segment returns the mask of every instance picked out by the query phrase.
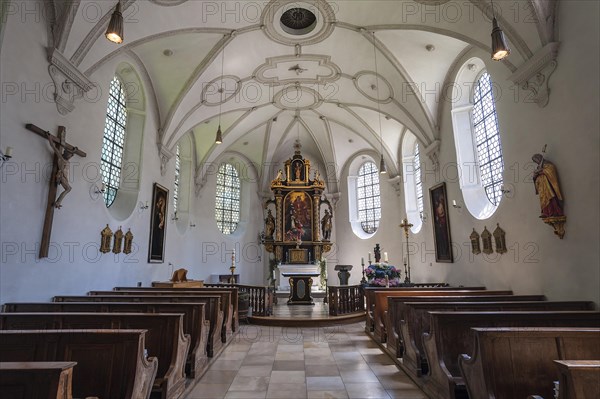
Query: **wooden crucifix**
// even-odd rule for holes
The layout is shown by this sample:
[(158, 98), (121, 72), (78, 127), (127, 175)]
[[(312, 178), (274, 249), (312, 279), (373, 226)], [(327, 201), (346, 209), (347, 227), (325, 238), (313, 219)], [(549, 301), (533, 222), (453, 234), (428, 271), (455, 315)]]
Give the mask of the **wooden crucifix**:
[[(57, 208), (61, 208), (63, 199), (71, 190), (68, 173), (70, 165), (70, 159), (73, 155), (77, 155), (81, 157), (86, 157), (86, 153), (66, 142), (66, 130), (64, 126), (59, 126), (57, 136), (54, 136), (48, 132), (32, 124), (27, 124), (25, 128), (48, 140), (53, 150), (54, 155), (53, 160), (53, 167), (50, 182), (42, 236), (40, 247), (39, 258), (46, 258), (48, 255), (53, 221), (54, 211)], [(56, 197), (59, 185), (63, 187), (63, 191), (58, 198)]]

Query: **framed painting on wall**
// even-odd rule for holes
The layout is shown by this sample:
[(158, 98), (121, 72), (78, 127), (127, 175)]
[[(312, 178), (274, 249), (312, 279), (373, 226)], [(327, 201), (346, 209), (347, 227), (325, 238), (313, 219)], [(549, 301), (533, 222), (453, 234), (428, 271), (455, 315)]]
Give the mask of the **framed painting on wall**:
[(435, 249), (436, 262), (442, 262), (453, 263), (452, 246), (450, 230), (450, 226), (445, 182), (443, 182), (430, 189), (430, 201), (432, 209), (433, 230)]
[(150, 236), (148, 262), (151, 263), (163, 263), (164, 261), (165, 245), (168, 209), (168, 198), (169, 190), (157, 183), (154, 183), (153, 188), (151, 215)]

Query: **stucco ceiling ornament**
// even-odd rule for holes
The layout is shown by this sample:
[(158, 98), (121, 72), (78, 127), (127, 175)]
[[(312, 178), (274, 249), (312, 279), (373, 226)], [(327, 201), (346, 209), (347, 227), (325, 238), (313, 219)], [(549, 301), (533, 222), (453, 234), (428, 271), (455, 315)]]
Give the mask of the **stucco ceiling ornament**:
[(273, 98), (274, 100), (275, 106), (281, 109), (298, 111), (318, 108), (323, 103), (323, 99), (317, 91), (310, 88), (304, 87), (297, 84), (287, 86), (275, 94)]
[(188, 1), (189, 0), (150, 0), (150, 2), (161, 6), (176, 6), (184, 3)]
[(81, 73), (58, 49), (50, 49), (48, 56), (48, 60), (50, 64), (48, 68), (49, 74), (54, 84), (55, 91), (54, 94), (54, 100), (58, 110), (61, 115), (65, 115), (75, 109), (75, 101), (83, 98), (85, 93), (96, 87), (85, 74)]
[[(216, 78), (205, 84), (204, 84), (201, 95), (202, 103), (207, 105), (214, 106), (226, 103), (228, 101), (237, 95), (241, 89), (241, 81), (239, 77), (232, 75), (224, 75)], [(223, 87), (223, 94), (221, 97), (221, 87)]]
[(338, 80), (341, 75), (341, 68), (332, 62), (330, 56), (311, 54), (304, 54), (299, 56), (293, 55), (287, 55), (267, 58), (265, 63), (261, 65), (254, 71), (253, 75), (258, 82), (271, 85), (283, 85), (298, 82), (304, 84), (318, 84), (323, 85)]
[[(359, 71), (352, 79), (354, 85), (359, 92), (372, 101), (380, 103), (388, 103), (392, 101), (394, 94), (391, 84), (380, 74), (370, 71)], [(379, 87), (376, 86), (379, 82)]]
[(531, 92), (531, 95), (525, 98), (525, 102), (533, 102), (537, 103), (539, 107), (544, 107), (548, 104), (550, 95), (549, 80), (557, 66), (557, 59), (559, 47), (559, 42), (549, 43), (548, 44), (534, 54), (535, 55), (522, 65), (508, 78), (523, 89)]
[[(266, 5), (261, 16), (261, 25), (264, 26), (263, 32), (272, 40), (278, 43), (291, 46), (298, 44), (303, 45), (309, 45), (318, 43), (326, 39), (333, 32), (336, 20), (334, 11), (330, 4), (323, 0), (306, 0), (302, 1), (286, 0), (273, 0)], [(282, 22), (282, 16), (286, 19), (285, 13), (294, 8), (307, 11), (316, 18), (309, 28), (303, 29), (299, 29), (294, 33), (292, 25), (285, 26)]]

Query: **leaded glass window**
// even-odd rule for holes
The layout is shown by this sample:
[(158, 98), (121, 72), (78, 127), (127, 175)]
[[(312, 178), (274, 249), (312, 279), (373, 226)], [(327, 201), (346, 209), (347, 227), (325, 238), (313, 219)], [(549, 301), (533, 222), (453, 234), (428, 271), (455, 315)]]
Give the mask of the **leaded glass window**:
[(493, 95), (493, 90), (491, 77), (486, 71), (478, 81), (474, 92), (473, 123), (479, 168), (482, 183), (489, 201), (494, 205), (498, 205), (502, 196), (501, 188), (503, 183), (503, 158), (497, 117)]
[(379, 183), (379, 172), (375, 163), (369, 161), (363, 164), (360, 168), (358, 173), (357, 186), (358, 216), (362, 229), (367, 233), (372, 234), (377, 230), (381, 216), (380, 184)]
[(414, 176), (415, 188), (417, 199), (417, 207), (420, 215), (422, 215), (423, 209), (423, 190), (421, 176), (421, 167), (420, 156), (419, 143), (415, 144), (414, 159)]
[(238, 173), (234, 166), (228, 163), (220, 164), (217, 176), (215, 216), (219, 230), (225, 234), (232, 234), (236, 229), (240, 219), (240, 181)]
[(180, 173), (180, 148), (178, 144), (176, 151), (175, 162), (175, 177), (174, 181), (173, 200), (173, 206), (174, 212), (177, 212), (178, 200), (179, 193)]
[(112, 205), (116, 197), (120, 185), (127, 117), (126, 101), (124, 89), (119, 79), (115, 76), (110, 84), (109, 94), (103, 140), (101, 159), (101, 166), (102, 180), (105, 185), (104, 200), (108, 208)]

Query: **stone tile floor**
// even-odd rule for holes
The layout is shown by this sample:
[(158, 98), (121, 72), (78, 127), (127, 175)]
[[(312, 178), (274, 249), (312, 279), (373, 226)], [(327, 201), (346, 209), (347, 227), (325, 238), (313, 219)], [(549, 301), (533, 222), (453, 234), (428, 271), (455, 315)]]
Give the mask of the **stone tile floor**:
[(186, 399), (258, 398), (263, 399), (301, 399), (305, 398), (324, 399), (344, 398), (355, 399), (380, 398), (425, 399), (426, 397), (406, 375), (395, 366), (391, 360), (364, 332), (364, 323), (322, 328), (297, 328), (244, 325), (234, 339), (213, 364), (192, 391), (187, 395)]

